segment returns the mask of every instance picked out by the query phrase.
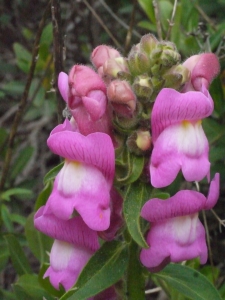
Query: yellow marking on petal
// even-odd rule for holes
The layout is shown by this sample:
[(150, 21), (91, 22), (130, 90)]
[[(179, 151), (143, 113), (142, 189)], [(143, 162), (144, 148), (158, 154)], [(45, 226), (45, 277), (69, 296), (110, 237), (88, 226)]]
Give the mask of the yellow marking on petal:
[(191, 124), (190, 121), (185, 120), (181, 122), (182, 126), (186, 128), (187, 127)]
[(185, 120), (181, 122), (182, 126), (185, 128), (186, 128), (191, 125), (193, 124), (200, 125), (202, 124), (202, 120), (201, 119), (195, 122), (192, 122)]
[(101, 212), (99, 216), (100, 218), (101, 220), (103, 216)]

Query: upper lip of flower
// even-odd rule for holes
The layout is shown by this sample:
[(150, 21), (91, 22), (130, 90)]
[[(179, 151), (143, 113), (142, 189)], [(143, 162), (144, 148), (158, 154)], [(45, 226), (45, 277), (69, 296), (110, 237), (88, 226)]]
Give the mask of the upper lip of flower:
[[(114, 176), (115, 168), (115, 157), (114, 148), (110, 137), (106, 134), (101, 132), (97, 132), (84, 136), (77, 132), (73, 132), (68, 120), (64, 122), (64, 130), (62, 129), (62, 125), (58, 125), (51, 133), (47, 141), (47, 143), (52, 152), (65, 158), (75, 161), (83, 162), (87, 164), (93, 165), (99, 169), (104, 175), (109, 183), (112, 184)], [(60, 130), (56, 129), (60, 126)]]
[(142, 209), (141, 214), (142, 217), (150, 222), (158, 222), (166, 219), (180, 216), (189, 215), (196, 213), (203, 209), (211, 209), (216, 203), (218, 199), (219, 195), (219, 175), (220, 174), (216, 173), (214, 178), (211, 182), (207, 198), (199, 192), (190, 190), (184, 190), (180, 191), (173, 196), (166, 200), (162, 200), (157, 198), (153, 198), (146, 202)]
[(173, 89), (167, 88), (163, 88), (157, 97), (153, 107), (151, 118), (152, 133), (153, 143), (163, 130), (170, 125), (177, 124), (185, 120), (188, 121), (197, 121), (202, 119), (208, 116), (212, 113), (214, 106), (213, 101), (207, 90), (203, 92), (190, 91), (186, 93), (180, 93)]

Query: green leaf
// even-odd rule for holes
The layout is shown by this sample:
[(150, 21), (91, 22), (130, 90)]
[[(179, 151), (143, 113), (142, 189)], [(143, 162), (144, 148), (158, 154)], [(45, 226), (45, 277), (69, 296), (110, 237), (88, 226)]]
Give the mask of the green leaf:
[(42, 33), (40, 43), (42, 44), (44, 43), (49, 45), (50, 46), (53, 40), (53, 31), (52, 24), (51, 22), (45, 26)]
[(2, 289), (0, 287), (0, 299), (9, 300), (17, 300), (17, 298), (15, 294), (15, 293), (7, 291), (8, 290)]
[(52, 239), (38, 231), (38, 230), (34, 228), (34, 213), (33, 213), (31, 214), (30, 214), (25, 225), (25, 233), (27, 240), (29, 246), (34, 255), (38, 258), (41, 264), (49, 260), (49, 257), (47, 253), (48, 251), (49, 253), (53, 242)]
[[(129, 164), (128, 162), (124, 163), (123, 160), (118, 160), (116, 161), (117, 167), (116, 171), (119, 176), (116, 176), (116, 183), (120, 185), (127, 185), (131, 183), (136, 181), (141, 175), (144, 167), (145, 160), (144, 156), (138, 156), (130, 154), (128, 154), (130, 158), (129, 159)], [(121, 175), (120, 173), (120, 168), (122, 171)], [(121, 167), (122, 165), (122, 169)]]
[(20, 244), (14, 235), (10, 234), (9, 235), (5, 235), (5, 239), (7, 243), (10, 254), (10, 255), (12, 262), (13, 265), (18, 275), (22, 275), (28, 273), (32, 273), (29, 263)]
[(152, 1), (146, 0), (138, 0), (139, 5), (141, 6), (143, 10), (151, 21), (153, 23), (155, 23), (155, 18), (154, 9)]
[(38, 196), (37, 200), (35, 204), (35, 211), (37, 211), (41, 206), (45, 205), (51, 193), (53, 185), (52, 181), (48, 181), (44, 188)]
[(26, 218), (23, 216), (16, 214), (11, 213), (10, 216), (11, 221), (15, 223), (19, 224), (23, 226), (25, 225), (27, 218)]
[(24, 47), (20, 44), (18, 43), (14, 43), (13, 46), (14, 51), (16, 55), (17, 63), (17, 64), (20, 69), (26, 73), (30, 72), (29, 71), (30, 66), (32, 57), (31, 53)]
[(203, 125), (204, 131), (205, 131), (210, 144), (214, 144), (215, 143), (220, 139), (223, 137), (224, 139), (225, 131), (225, 127), (220, 125), (220, 124), (211, 118), (207, 118), (203, 120)]
[(11, 200), (11, 196), (17, 196), (25, 198), (30, 198), (32, 195), (32, 191), (24, 188), (14, 188), (10, 189), (0, 194), (0, 199), (7, 201), (10, 201)]
[(76, 284), (74, 288), (73, 288), (62, 297), (61, 296), (60, 300), (70, 299), (68, 300), (85, 300), (90, 297), (99, 293), (105, 289), (116, 283), (122, 276), (127, 268), (128, 260), (128, 249), (127, 244), (117, 241), (113, 241), (111, 242), (106, 242), (93, 256), (89, 261), (85, 267), (80, 275)]
[(124, 200), (124, 204), (123, 211), (128, 230), (130, 234), (137, 244), (144, 248), (148, 248), (148, 246), (143, 236), (141, 228), (141, 221), (140, 212), (144, 202), (150, 198), (150, 192), (145, 184), (141, 182), (136, 182), (129, 186), (129, 187), (125, 196)]
[(39, 107), (44, 104), (43, 103), (45, 99), (45, 91), (42, 85), (40, 85), (40, 81), (37, 78), (33, 79), (30, 87), (29, 96), (32, 100), (33, 99), (32, 103), (35, 107)]
[(46, 185), (48, 181), (54, 180), (57, 175), (62, 168), (64, 164), (64, 162), (61, 163), (52, 169), (45, 175), (44, 180), (44, 184)]
[[(30, 299), (35, 300), (41, 300), (44, 298), (49, 300), (53, 299), (51, 300), (55, 299), (47, 293), (40, 285), (38, 281), (38, 276), (33, 274), (24, 274), (24, 275), (20, 277), (16, 284), (13, 286), (21, 288), (29, 297), (30, 295)], [(23, 299), (25, 298), (20, 298)]]
[(150, 21), (144, 20), (139, 22), (138, 23), (137, 25), (142, 28), (147, 29), (147, 30), (152, 32), (156, 32), (156, 26), (149, 22)]
[(209, 280), (196, 270), (189, 267), (175, 264), (170, 264), (162, 271), (153, 275), (158, 278), (163, 279), (166, 283), (174, 288), (182, 294), (194, 300), (222, 300), (222, 299), (219, 293)]
[(21, 150), (14, 163), (11, 172), (11, 179), (15, 179), (16, 178), (18, 174), (20, 174), (27, 164), (31, 158), (34, 152), (34, 148), (30, 146), (27, 146)]
[(9, 251), (5, 241), (2, 241), (0, 244), (0, 250), (1, 248), (0, 255), (0, 271), (3, 270), (7, 263), (9, 258)]
[(12, 232), (10, 233), (14, 232), (14, 229), (13, 224), (10, 217), (10, 213), (8, 209), (5, 205), (1, 205), (1, 216), (4, 224), (8, 231), (8, 232)]
[(13, 95), (21, 95), (23, 93), (25, 85), (24, 82), (18, 81), (10, 81), (9, 83), (5, 84), (2, 88), (2, 89), (6, 94)]
[(168, 25), (168, 18), (169, 20), (172, 14), (173, 6), (173, 5), (170, 1), (166, 0), (157, 1), (159, 2), (160, 19), (160, 22), (163, 30), (166, 31), (167, 31)]

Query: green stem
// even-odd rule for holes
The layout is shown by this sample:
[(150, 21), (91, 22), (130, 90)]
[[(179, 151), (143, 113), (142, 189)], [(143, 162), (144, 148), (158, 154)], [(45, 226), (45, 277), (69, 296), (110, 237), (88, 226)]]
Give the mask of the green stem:
[(139, 252), (138, 245), (133, 241), (131, 241), (129, 249), (129, 261), (127, 273), (127, 299), (130, 300), (145, 300), (145, 283), (144, 268), (141, 264), (139, 260)]

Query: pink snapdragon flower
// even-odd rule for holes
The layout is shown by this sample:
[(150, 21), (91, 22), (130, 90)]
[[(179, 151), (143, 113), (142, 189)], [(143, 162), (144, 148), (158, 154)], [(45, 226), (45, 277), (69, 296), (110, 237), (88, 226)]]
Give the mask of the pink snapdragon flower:
[(86, 135), (93, 132), (104, 132), (111, 135), (110, 113), (107, 106), (106, 87), (103, 81), (97, 73), (89, 67), (80, 65), (74, 65), (70, 71), (69, 76), (63, 72), (60, 73), (58, 79), (58, 86), (61, 94), (63, 98), (67, 104), (77, 124), (78, 129), (82, 134)]
[(193, 91), (202, 91), (203, 87), (209, 90), (209, 86), (212, 81), (218, 74), (220, 70), (220, 67), (218, 59), (216, 55), (212, 53), (203, 53), (198, 55), (194, 55), (187, 59), (183, 64), (183, 65), (191, 71), (190, 81), (187, 82), (182, 90), (182, 92)]
[(146, 202), (142, 209), (141, 214), (142, 217), (150, 222), (151, 226), (147, 236), (148, 249), (142, 249), (140, 256), (140, 259), (143, 265), (147, 267), (152, 272), (158, 272), (170, 262), (180, 262), (186, 260), (192, 259), (199, 256), (201, 264), (207, 263), (207, 248), (205, 238), (205, 231), (203, 226), (198, 218), (198, 212), (203, 209), (211, 209), (217, 202), (219, 195), (219, 174), (216, 174), (214, 179), (212, 180), (207, 198), (202, 194), (196, 191), (186, 190), (180, 191), (170, 198), (166, 200), (162, 200), (157, 198), (152, 199)]
[(80, 216), (75, 217), (66, 221), (58, 218), (52, 213), (51, 208), (48, 203), (36, 212), (34, 219), (34, 224), (37, 229), (55, 240), (52, 247), (50, 255), (50, 266), (44, 275), (44, 278), (49, 277), (51, 284), (58, 290), (60, 284), (67, 290), (71, 288), (75, 283), (81, 271), (95, 251), (99, 249), (100, 246), (98, 240), (97, 232), (90, 229), (84, 222)]
[(80, 133), (69, 130), (70, 124), (67, 119), (64, 124), (64, 131), (62, 125), (57, 126), (51, 133), (47, 141), (49, 147), (53, 153), (65, 158), (65, 162), (63, 167), (55, 178), (53, 189), (48, 201), (48, 205), (50, 206), (53, 213), (57, 217), (64, 220), (69, 220), (75, 211), (79, 213), (85, 222), (91, 229), (99, 231), (108, 229), (110, 222), (110, 191), (112, 186), (114, 175), (114, 168), (115, 156), (112, 142), (109, 136), (104, 133), (97, 132), (84, 136)]
[(213, 101), (208, 91), (203, 86), (203, 92), (193, 91), (182, 93), (170, 88), (164, 88), (158, 95), (154, 104), (151, 117), (152, 139), (154, 146), (150, 163), (150, 170), (151, 182), (153, 186), (158, 188), (167, 186), (173, 182), (180, 170), (181, 170), (184, 176), (187, 181), (199, 181), (209, 174), (210, 166), (208, 158), (209, 147), (207, 139), (202, 128), (201, 121), (202, 119), (211, 115), (214, 107)]

